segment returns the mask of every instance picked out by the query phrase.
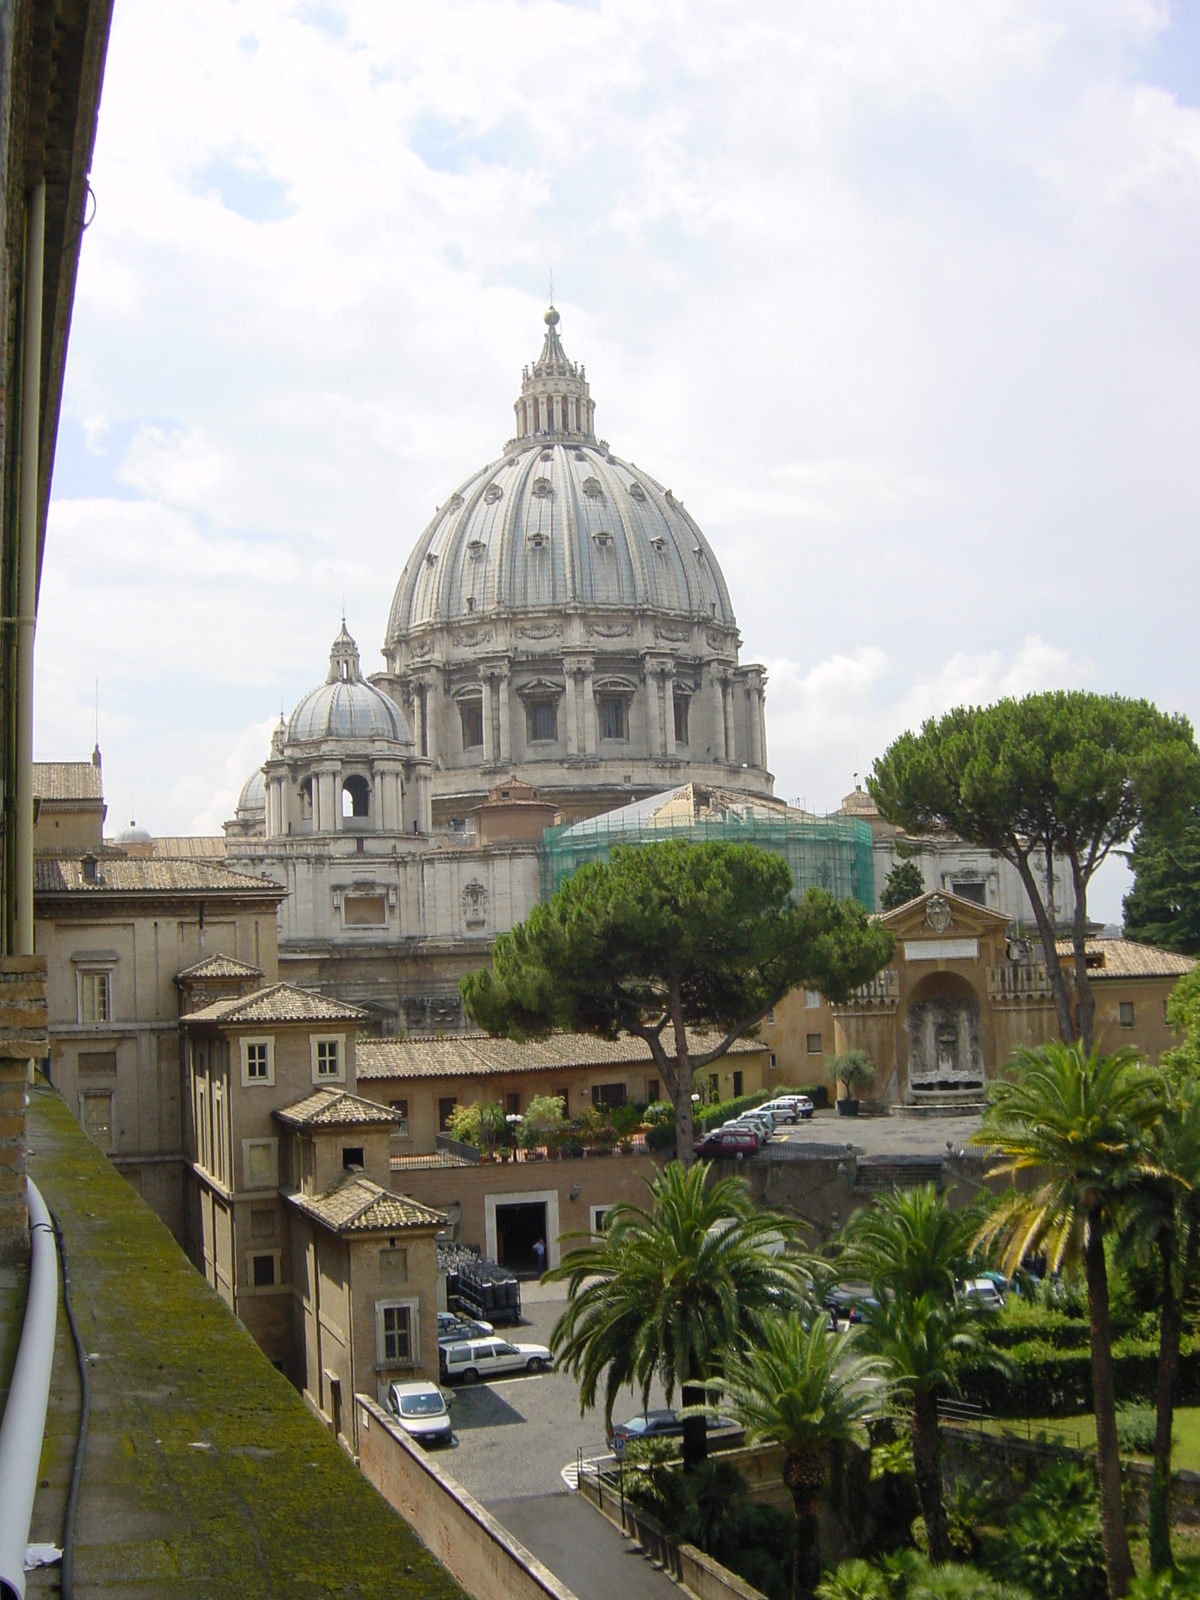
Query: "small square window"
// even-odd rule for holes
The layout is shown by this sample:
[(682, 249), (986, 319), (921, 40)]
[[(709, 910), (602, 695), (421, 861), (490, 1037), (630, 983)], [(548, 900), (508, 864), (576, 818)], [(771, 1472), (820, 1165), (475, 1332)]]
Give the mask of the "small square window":
[(821, 1054), (823, 1050), (822, 1034), (817, 1032), (807, 1034), (806, 1043), (806, 1049), (808, 1054)]
[(1121, 1028), (1131, 1029), (1135, 1026), (1134, 1006), (1133, 1002), (1119, 1002), (1119, 1021)]
[(804, 992), (804, 1001), (806, 1009), (819, 1009), (822, 1002), (822, 997), (819, 991), (811, 988), (806, 988)]
[(254, 1288), (270, 1287), (276, 1283), (275, 1271), (275, 1258), (273, 1253), (255, 1254), (252, 1259), (253, 1282)]
[(274, 1188), (277, 1182), (277, 1166), (276, 1141), (272, 1139), (245, 1139), (243, 1143), (243, 1162), (244, 1180), (246, 1187), (253, 1189)]
[(310, 1036), (312, 1079), (314, 1083), (341, 1082), (345, 1078), (344, 1039), (342, 1035), (332, 1036)]
[(241, 1042), (241, 1074), (243, 1086), (259, 1085), (271, 1087), (274, 1083), (274, 1041), (270, 1038), (243, 1038)]
[(360, 1169), (364, 1168), (364, 1147), (343, 1147), (342, 1154), (342, 1162), (343, 1170)]

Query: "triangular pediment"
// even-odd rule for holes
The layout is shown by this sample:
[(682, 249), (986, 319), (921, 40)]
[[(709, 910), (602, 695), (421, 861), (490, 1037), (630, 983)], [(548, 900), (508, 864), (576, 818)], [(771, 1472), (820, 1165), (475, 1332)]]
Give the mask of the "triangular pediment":
[(881, 924), (900, 939), (976, 937), (997, 933), (1007, 928), (1010, 920), (1008, 916), (946, 891), (928, 892), (880, 917)]

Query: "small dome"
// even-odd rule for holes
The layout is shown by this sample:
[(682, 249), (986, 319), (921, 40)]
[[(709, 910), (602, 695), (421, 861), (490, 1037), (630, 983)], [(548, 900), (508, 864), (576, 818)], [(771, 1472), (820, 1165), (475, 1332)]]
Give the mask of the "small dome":
[(138, 826), (135, 820), (131, 820), (129, 826), (118, 835), (117, 843), (124, 846), (133, 845), (146, 845), (154, 843), (152, 835), (147, 829)]
[(356, 644), (347, 631), (344, 621), (331, 650), (330, 667), (326, 682), (308, 693), (293, 712), (287, 726), (286, 744), (318, 742), (328, 739), (386, 739), (409, 745), (411, 740), (405, 720), (398, 706), (385, 694), (363, 679)]
[(251, 813), (265, 810), (266, 797), (265, 792), (265, 779), (261, 766), (248, 778), (240, 793), (237, 805), (237, 813)]

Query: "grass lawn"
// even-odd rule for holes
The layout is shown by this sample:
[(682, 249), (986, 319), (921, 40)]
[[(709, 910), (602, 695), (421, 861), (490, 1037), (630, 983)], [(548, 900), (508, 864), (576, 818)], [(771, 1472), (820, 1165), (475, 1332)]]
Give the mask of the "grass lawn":
[[(1068, 1446), (1086, 1449), (1095, 1448), (1095, 1416), (1088, 1414), (1064, 1418), (1001, 1419), (990, 1421), (984, 1425), (992, 1433), (1036, 1440), (1041, 1433)], [(1177, 1470), (1200, 1472), (1200, 1408), (1179, 1408), (1174, 1415), (1172, 1466)]]

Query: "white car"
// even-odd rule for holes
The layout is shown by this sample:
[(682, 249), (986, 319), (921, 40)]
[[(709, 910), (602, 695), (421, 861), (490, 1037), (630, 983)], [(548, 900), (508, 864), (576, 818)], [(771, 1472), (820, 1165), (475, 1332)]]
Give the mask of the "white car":
[(500, 1338), (465, 1340), (462, 1344), (439, 1345), (439, 1359), (443, 1374), (451, 1381), (477, 1382), (498, 1375), (522, 1371), (537, 1373), (550, 1367), (553, 1361), (548, 1347), (534, 1344), (514, 1344)]
[(735, 1123), (754, 1125), (762, 1128), (765, 1138), (769, 1139), (774, 1131), (776, 1119), (768, 1112), (761, 1109), (744, 1113), (735, 1119)]
[(796, 1100), (785, 1097), (775, 1099), (768, 1102), (761, 1109), (768, 1111), (777, 1122), (781, 1121), (791, 1124), (795, 1123), (799, 1114), (798, 1104)]
[(388, 1391), (387, 1406), (405, 1431), (422, 1444), (449, 1443), (452, 1436), (451, 1419), (446, 1399), (437, 1386), (425, 1379), (390, 1383)]
[(982, 1309), (999, 1311), (1004, 1307), (1004, 1298), (990, 1278), (979, 1278), (965, 1282), (962, 1294), (963, 1300), (967, 1303)]

